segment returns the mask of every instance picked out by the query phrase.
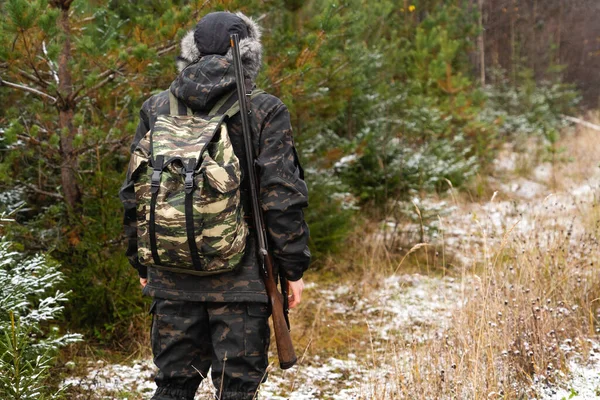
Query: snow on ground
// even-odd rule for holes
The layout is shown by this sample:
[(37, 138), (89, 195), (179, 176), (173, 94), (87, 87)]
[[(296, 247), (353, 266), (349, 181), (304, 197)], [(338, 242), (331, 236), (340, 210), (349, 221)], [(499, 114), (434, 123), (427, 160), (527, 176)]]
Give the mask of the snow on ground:
[[(121, 392), (129, 392), (138, 393), (150, 398), (156, 387), (152, 379), (154, 375), (155, 368), (152, 362), (148, 360), (139, 360), (128, 366), (117, 364), (109, 364), (101, 360), (95, 361), (89, 361), (86, 369), (88, 374), (83, 377), (74, 377), (66, 379), (62, 384), (77, 388), (78, 392), (82, 392), (86, 393), (93, 392), (105, 399), (114, 399), (115, 394)], [(80, 398), (89, 398), (85, 395), (81, 395)]]
[(565, 399), (582, 400), (596, 399), (600, 398), (600, 347), (597, 342), (593, 342), (591, 351), (587, 361), (582, 359), (580, 355), (575, 353), (569, 363), (570, 375), (562, 382), (557, 385), (548, 384), (543, 377), (536, 376), (534, 379), (535, 384), (534, 386), (541, 400), (561, 400)]
[[(416, 198), (414, 202), (422, 214), (435, 214), (425, 229), (424, 241), (442, 247), (445, 252), (453, 256), (455, 265), (470, 265), (481, 260), (473, 257), (490, 256), (489, 249), (496, 248), (508, 239), (515, 243), (543, 233), (547, 240), (558, 233), (569, 232), (573, 243), (586, 231), (583, 224), (587, 221), (582, 211), (599, 197), (600, 191), (600, 171), (595, 171), (583, 182), (568, 182), (565, 190), (555, 191), (551, 190), (552, 168), (549, 164), (543, 164), (534, 169), (532, 179), (517, 177), (508, 182), (492, 181), (491, 186), (497, 190), (489, 202), (477, 203), (457, 204), (448, 199)], [(421, 229), (420, 224), (413, 223), (402, 225), (401, 231), (413, 233), (411, 239), (418, 240), (415, 236)], [(390, 230), (398, 229), (394, 224), (387, 221)], [(510, 168), (510, 162), (504, 162), (504, 168)], [(538, 241), (544, 244), (544, 236)]]
[(273, 371), (266, 382), (261, 386), (259, 398), (264, 399), (283, 400), (287, 399), (302, 400), (310, 400), (326, 398), (336, 400), (357, 399), (361, 393), (360, 383), (367, 379), (364, 366), (357, 362), (353, 354), (348, 354), (348, 360), (343, 360), (332, 357), (322, 361), (317, 355), (308, 363), (293, 368), (289, 371)]
[[(367, 346), (377, 353), (385, 351), (387, 340), (400, 334), (409, 342), (420, 342), (441, 335), (452, 315), (452, 311), (464, 303), (463, 288), (460, 281), (448, 277), (442, 278), (406, 274), (391, 276), (382, 283), (381, 288), (364, 298), (357, 297), (352, 287), (344, 285), (335, 286), (311, 284), (305, 289), (306, 301), (325, 302), (322, 307), (345, 317), (342, 323), (357, 324), (368, 324), (372, 337), (360, 343), (361, 349), (348, 349), (348, 354), (337, 358), (333, 357), (321, 358), (318, 354), (305, 358), (300, 364), (285, 372), (275, 366), (271, 367), (267, 381), (262, 385), (259, 399), (285, 399), (300, 400), (368, 398), (368, 389), (376, 374), (378, 379), (394, 372), (374, 368), (368, 357), (359, 357), (353, 352), (363, 352)], [(152, 378), (155, 368), (150, 360), (142, 360), (128, 366), (99, 362), (88, 365), (86, 376), (67, 379), (65, 383), (81, 388), (81, 392), (105, 393), (103, 398), (112, 399), (119, 392), (139, 393), (145, 399), (150, 397), (155, 388)], [(213, 388), (209, 377), (200, 387), (196, 399), (208, 398)]]
[[(387, 277), (379, 288), (366, 297), (348, 301), (354, 291), (349, 286), (340, 286), (336, 289), (316, 287), (310, 298), (316, 299), (323, 298), (327, 299), (327, 307), (346, 317), (343, 323), (354, 324), (367, 324), (369, 328), (370, 338), (359, 344), (362, 349), (349, 349), (349, 353), (342, 359), (332, 358), (321, 360), (318, 354), (289, 372), (274, 370), (269, 379), (261, 389), (263, 399), (293, 399), (298, 400), (371, 398), (374, 380), (384, 384), (384, 377), (394, 374), (395, 363), (389, 363), (388, 367), (382, 367), (380, 362), (372, 363), (372, 356), (379, 360), (389, 352), (389, 339), (393, 338), (397, 342), (399, 337), (411, 344), (441, 337), (442, 333), (447, 326), (453, 311), (465, 303), (464, 286), (460, 281), (450, 277), (442, 278), (425, 276), (417, 274), (404, 274)], [(353, 351), (364, 351), (367, 349), (368, 356), (358, 357)], [(396, 352), (395, 357), (403, 357), (401, 353)], [(284, 396), (279, 395), (284, 388)]]
[(553, 385), (543, 385), (538, 390), (541, 400), (587, 400), (600, 398), (600, 362), (590, 362), (586, 364), (574, 361), (570, 363), (571, 375), (567, 382), (557, 387)]
[(454, 311), (465, 303), (465, 285), (457, 279), (449, 277), (443, 278), (431, 277), (418, 274), (393, 275), (383, 281), (383, 287), (375, 291), (372, 296), (364, 300), (360, 300), (358, 306), (365, 316), (369, 316), (369, 322), (377, 335), (376, 340), (386, 340), (401, 337), (407, 342), (422, 342), (439, 336), (447, 327)]

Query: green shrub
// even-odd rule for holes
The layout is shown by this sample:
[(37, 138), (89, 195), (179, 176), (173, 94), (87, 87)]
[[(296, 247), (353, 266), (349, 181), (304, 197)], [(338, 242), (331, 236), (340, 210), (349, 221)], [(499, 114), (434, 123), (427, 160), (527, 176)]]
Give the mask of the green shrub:
[(478, 172), (477, 158), (469, 154), (472, 152), (462, 136), (458, 135), (451, 139), (442, 139), (424, 143), (419, 146), (412, 145), (405, 140), (385, 133), (385, 128), (375, 132), (367, 131), (358, 143), (357, 152), (340, 160), (336, 165), (337, 172), (362, 204), (374, 204), (383, 208), (388, 200), (408, 200), (413, 193), (424, 191), (433, 192), (449, 188), (448, 180), (456, 187), (460, 187)]
[(55, 399), (60, 397), (62, 390), (53, 391), (45, 385), (60, 348), (82, 339), (78, 334), (61, 335), (57, 327), (52, 326), (52, 322), (61, 315), (68, 294), (55, 289), (58, 283), (63, 279), (54, 262), (47, 257), (39, 256), (27, 258), (15, 251), (11, 251), (9, 243), (0, 241), (0, 398), (5, 399), (26, 400)]
[(309, 206), (306, 211), (305, 217), (310, 229), (310, 247), (314, 262), (320, 263), (327, 255), (335, 254), (342, 249), (346, 239), (354, 226), (354, 214), (357, 208), (354, 204), (354, 197), (348, 192), (344, 190), (345, 187), (338, 177), (333, 174), (331, 170), (310, 170), (307, 182), (309, 189)]
[(506, 77), (504, 71), (497, 70), (493, 72), (495, 84), (485, 87), (486, 105), (484, 111), (480, 116), (480, 120), (489, 122), (494, 121), (500, 121), (498, 129), (504, 140), (522, 141), (530, 137), (537, 137), (551, 143), (556, 141), (556, 133), (568, 125), (563, 117), (564, 114), (572, 114), (580, 100), (580, 96), (573, 86), (562, 83), (558, 78), (556, 82), (543, 81), (539, 83), (535, 82), (529, 71), (523, 71), (519, 76), (519, 81), (517, 85), (510, 83)]

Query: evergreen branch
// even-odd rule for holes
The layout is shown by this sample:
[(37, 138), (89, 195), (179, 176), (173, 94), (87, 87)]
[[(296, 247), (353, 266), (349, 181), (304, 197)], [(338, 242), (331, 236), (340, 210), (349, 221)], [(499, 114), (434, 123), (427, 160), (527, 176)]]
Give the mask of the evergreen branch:
[(324, 85), (329, 82), (330, 79), (335, 76), (339, 72), (347, 66), (350, 63), (346, 61), (338, 66), (335, 70), (324, 79), (320, 81), (317, 85), (317, 87), (320, 87)]
[(36, 193), (44, 195), (62, 200), (64, 200), (64, 197), (60, 193), (50, 192), (43, 190), (32, 184), (21, 182), (17, 182), (19, 185), (19, 183)]
[(118, 115), (114, 122), (112, 126), (109, 130), (107, 135), (106, 136), (105, 140), (108, 140), (112, 135), (116, 126), (121, 120), (125, 111), (129, 105), (131, 101), (131, 98), (127, 98), (127, 100), (124, 105), (122, 105)]
[[(75, 96), (73, 100), (75, 102), (73, 103), (78, 103), (81, 99), (87, 96), (91, 93), (99, 89), (108, 83), (112, 81), (115, 77), (114, 73), (110, 74), (104, 79), (97, 84), (86, 90), (83, 94)], [(83, 87), (78, 90), (76, 94), (80, 92)]]
[(45, 60), (48, 65), (54, 79), (57, 85), (59, 85), (60, 84), (57, 70), (54, 63), (50, 58), (48, 54), (46, 46), (45, 41), (42, 41), (42, 49), (45, 56)]
[(25, 78), (26, 78), (32, 82), (34, 82), (40, 85), (45, 88), (48, 87), (48, 82), (47, 82), (40, 77), (39, 76), (33, 75), (21, 69), (18, 69), (18, 74)]
[(115, 68), (108, 69), (100, 74), (98, 75), (98, 79), (102, 79), (107, 77), (111, 75), (111, 74), (120, 73), (121, 73), (121, 68), (123, 68), (125, 64), (126, 63), (122, 62)]
[(54, 97), (48, 94), (33, 88), (26, 86), (14, 83), (9, 82), (4, 80), (0, 77), (0, 86), (5, 86), (24, 91), (32, 93), (44, 98), (51, 100), (52, 104), (56, 103), (57, 99)]
[(107, 153), (111, 153), (117, 150), (121, 147), (125, 145), (130, 138), (125, 136), (124, 138), (108, 141), (102, 141), (95, 143), (89, 145), (79, 149), (76, 152), (78, 156), (94, 151), (99, 147), (112, 146)]
[(114, 68), (108, 69), (98, 75), (98, 79), (104, 79), (103, 81), (96, 85), (86, 90), (84, 94), (80, 95), (79, 94), (82, 90), (86, 89), (85, 86), (81, 86), (72, 96), (74, 102), (76, 103), (93, 91), (98, 89), (115, 78), (115, 73), (121, 73), (121, 68), (123, 68), (126, 63), (122, 62)]
[(18, 139), (27, 141), (36, 146), (43, 144), (38, 140), (37, 139), (27, 135), (17, 135), (17, 137)]
[[(25, 36), (23, 32), (23, 41), (28, 58), (27, 60), (30, 66), (38, 80), (39, 81), (44, 83), (43, 87), (47, 87), (47, 84), (43, 79), (37, 69), (34, 62), (33, 63), (33, 58), (31, 53), (30, 50), (26, 35)], [(15, 44), (18, 37), (17, 35), (15, 38), (15, 43), (13, 43), (13, 49)]]
[(157, 55), (160, 56), (161, 56), (177, 48), (178, 47), (178, 43), (176, 43), (169, 46), (164, 47), (161, 49), (157, 51)]
[[(86, 90), (84, 94), (80, 95), (78, 94), (86, 88), (83, 86), (79, 88), (73, 97), (75, 102), (77, 102), (88, 95), (92, 92), (100, 88), (114, 79), (117, 73), (122, 74), (121, 69), (125, 66), (126, 62), (121, 62), (114, 68), (110, 68), (104, 71), (98, 75), (98, 79), (104, 79), (94, 86)], [(168, 41), (167, 43), (153, 48), (157, 51), (157, 55), (160, 56), (173, 50), (177, 48), (179, 44), (178, 42)], [(134, 48), (128, 48), (124, 50), (129, 52)]]
[(80, 23), (84, 24), (95, 20), (96, 18), (96, 17), (94, 14), (93, 16), (87, 17), (81, 20)]
[[(116, 74), (121, 73), (121, 69), (125, 66), (126, 62), (121, 62), (114, 68), (110, 68), (106, 70), (98, 75), (98, 79), (103, 79), (99, 83), (88, 89), (83, 94), (79, 95), (80, 92), (86, 88), (84, 86), (80, 87), (73, 95), (74, 102), (76, 103), (94, 91), (97, 90), (111, 81), (114, 80)], [(176, 41), (169, 41), (165, 44), (154, 47), (153, 48), (157, 51), (157, 55), (160, 56), (170, 52), (178, 47), (179, 43)], [(124, 51), (130, 52), (133, 48), (129, 48)]]

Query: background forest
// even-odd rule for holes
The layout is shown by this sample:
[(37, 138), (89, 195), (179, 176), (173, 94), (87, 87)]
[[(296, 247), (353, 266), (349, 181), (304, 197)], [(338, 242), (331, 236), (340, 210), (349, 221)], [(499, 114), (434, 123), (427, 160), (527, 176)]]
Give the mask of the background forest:
[[(257, 86), (281, 98), (290, 109), (297, 145), (305, 168), (311, 196), (307, 217), (311, 231), (314, 268), (328, 274), (343, 275), (348, 271), (330, 261), (347, 250), (357, 227), (376, 221), (420, 221), (421, 227), (436, 216), (426, 208), (415, 213), (412, 199), (419, 193), (443, 194), (454, 188), (477, 200), (492, 196), (485, 178), (504, 145), (509, 142), (520, 152), (535, 152), (542, 159), (561, 162), (560, 132), (568, 125), (564, 117), (597, 108), (600, 97), (600, 2), (593, 0), (394, 0), (157, 1), (7, 0), (0, 2), (0, 229), (0, 370), (12, 371), (12, 381), (0, 382), (1, 398), (38, 398), (49, 393), (44, 381), (64, 345), (82, 339), (64, 332), (80, 332), (89, 346), (129, 352), (147, 322), (135, 272), (125, 259), (121, 208), (117, 193), (122, 182), (142, 102), (167, 87), (175, 76), (180, 39), (206, 12), (238, 9), (258, 20), (264, 30), (265, 61)], [(393, 258), (407, 253), (388, 241), (386, 249)], [(41, 373), (30, 381), (25, 377), (27, 368)]]

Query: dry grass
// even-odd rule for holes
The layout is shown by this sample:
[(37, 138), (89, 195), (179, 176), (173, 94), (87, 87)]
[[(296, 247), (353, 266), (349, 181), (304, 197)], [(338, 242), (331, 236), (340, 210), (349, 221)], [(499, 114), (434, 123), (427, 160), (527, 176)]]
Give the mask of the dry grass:
[[(598, 170), (600, 163), (600, 132), (582, 127), (576, 126), (560, 143), (559, 147), (564, 149), (564, 155), (568, 162), (559, 163), (555, 168), (555, 172), (560, 188), (564, 190), (569, 190), (571, 185), (575, 182), (582, 182), (588, 180), (593, 173)], [(584, 118), (588, 121), (600, 125), (600, 113), (593, 113)]]
[[(373, 351), (370, 368), (376, 373), (364, 390), (364, 398), (375, 399), (419, 398), (436, 399), (481, 399), (498, 398), (507, 399), (536, 398), (531, 386), (534, 379), (552, 383), (560, 379), (568, 370), (567, 360), (573, 356), (586, 356), (590, 348), (588, 340), (596, 335), (599, 316), (600, 278), (598, 271), (598, 228), (600, 224), (599, 204), (595, 202), (578, 205), (567, 228), (559, 223), (553, 215), (534, 216), (537, 228), (528, 234), (516, 234), (510, 226), (500, 241), (490, 244), (482, 231), (483, 243), (479, 254), (471, 254), (468, 258), (483, 260), (455, 272), (465, 278), (475, 273), (476, 280), (468, 279), (463, 280), (466, 289), (461, 300), (466, 304), (456, 312), (444, 336), (421, 344), (392, 340), (387, 343), (385, 351)], [(583, 130), (565, 139), (564, 144), (573, 162), (555, 166), (562, 187), (569, 188), (574, 183), (588, 181), (598, 165), (597, 157), (600, 152), (598, 132)], [(386, 264), (390, 257), (373, 257), (371, 265)], [(368, 271), (366, 279), (373, 280), (373, 271)]]
[[(297, 340), (309, 355), (358, 353), (368, 366), (370, 378), (361, 390), (364, 399), (489, 399), (494, 398), (511, 399), (536, 398), (533, 381), (551, 384), (563, 380), (568, 371), (568, 360), (573, 357), (586, 357), (591, 347), (589, 339), (596, 337), (600, 306), (600, 276), (598, 272), (600, 208), (596, 200), (586, 203), (569, 196), (568, 191), (585, 182), (593, 182), (600, 146), (597, 131), (579, 130), (566, 137), (561, 144), (570, 161), (554, 165), (552, 182), (543, 182), (554, 191), (562, 189), (567, 193), (559, 200), (577, 202), (567, 215), (556, 215), (551, 211), (527, 216), (536, 228), (523, 232), (508, 224), (503, 237), (492, 240), (484, 227), (480, 232), (481, 246), (466, 248), (469, 258), (478, 261), (460, 268), (446, 268), (451, 257), (442, 244), (414, 247), (403, 255), (390, 252), (385, 240), (377, 235), (380, 226), (371, 224), (356, 233), (345, 258), (335, 260), (325, 269), (337, 276), (350, 272), (343, 281), (355, 282), (346, 300), (351, 303), (353, 298), (369, 296), (387, 276), (399, 270), (403, 273), (451, 274), (462, 280), (464, 288), (461, 298), (455, 300), (465, 304), (455, 312), (449, 327), (441, 337), (423, 342), (408, 342), (400, 336), (383, 342), (377, 339), (377, 333), (367, 325), (348, 324), (349, 316), (341, 316), (323, 308), (322, 303), (307, 302), (296, 316)], [(533, 202), (552, 202), (555, 198), (540, 198)]]
[[(599, 244), (590, 237), (575, 241), (580, 245), (571, 244), (569, 232), (555, 236), (549, 244), (540, 238), (525, 242), (506, 240), (505, 248), (491, 251), (489, 261), (477, 266), (479, 279), (465, 279), (464, 298), (455, 300), (467, 303), (456, 314), (444, 337), (422, 343), (411, 343), (399, 338), (389, 340), (378, 348), (359, 345), (367, 337), (371, 343), (377, 332), (371, 332), (366, 325), (352, 325), (343, 317), (323, 308), (321, 303), (315, 307), (308, 302), (298, 315), (307, 319), (295, 318), (297, 343), (309, 353), (340, 356), (352, 352), (359, 353), (373, 372), (372, 378), (363, 390), (366, 399), (456, 398), (460, 399), (499, 398), (505, 399), (530, 397), (529, 389), (534, 375), (544, 376), (552, 382), (557, 371), (566, 371), (566, 357), (574, 350), (585, 353), (588, 344), (583, 339), (594, 334), (596, 316), (590, 313), (595, 309), (594, 301), (600, 294), (600, 279), (593, 274), (594, 266), (590, 260), (596, 257), (591, 250)], [(394, 266), (386, 256), (383, 260), (372, 254), (371, 260), (375, 269), (366, 271), (363, 288), (368, 291), (377, 290), (377, 285), (384, 277), (378, 267), (386, 264), (385, 272)]]
[(444, 337), (421, 345), (392, 340), (385, 355), (378, 353), (373, 358), (372, 369), (391, 372), (371, 382), (373, 388), (369, 392), (378, 394), (367, 398), (383, 399), (400, 398), (451, 398), (466, 399), (499, 398), (507, 399), (530, 398), (534, 395), (530, 390), (532, 379), (536, 375), (551, 382), (555, 380), (557, 371), (566, 371), (566, 358), (573, 353), (585, 354), (589, 347), (585, 338), (594, 336), (598, 317), (595, 313), (600, 292), (600, 276), (596, 273), (598, 240), (589, 235), (571, 240), (569, 232), (555, 235), (549, 243), (541, 235), (524, 241), (507, 239), (505, 248), (494, 249), (489, 260), (480, 266), (479, 283), (464, 292), (466, 305), (456, 312), (451, 325)]

